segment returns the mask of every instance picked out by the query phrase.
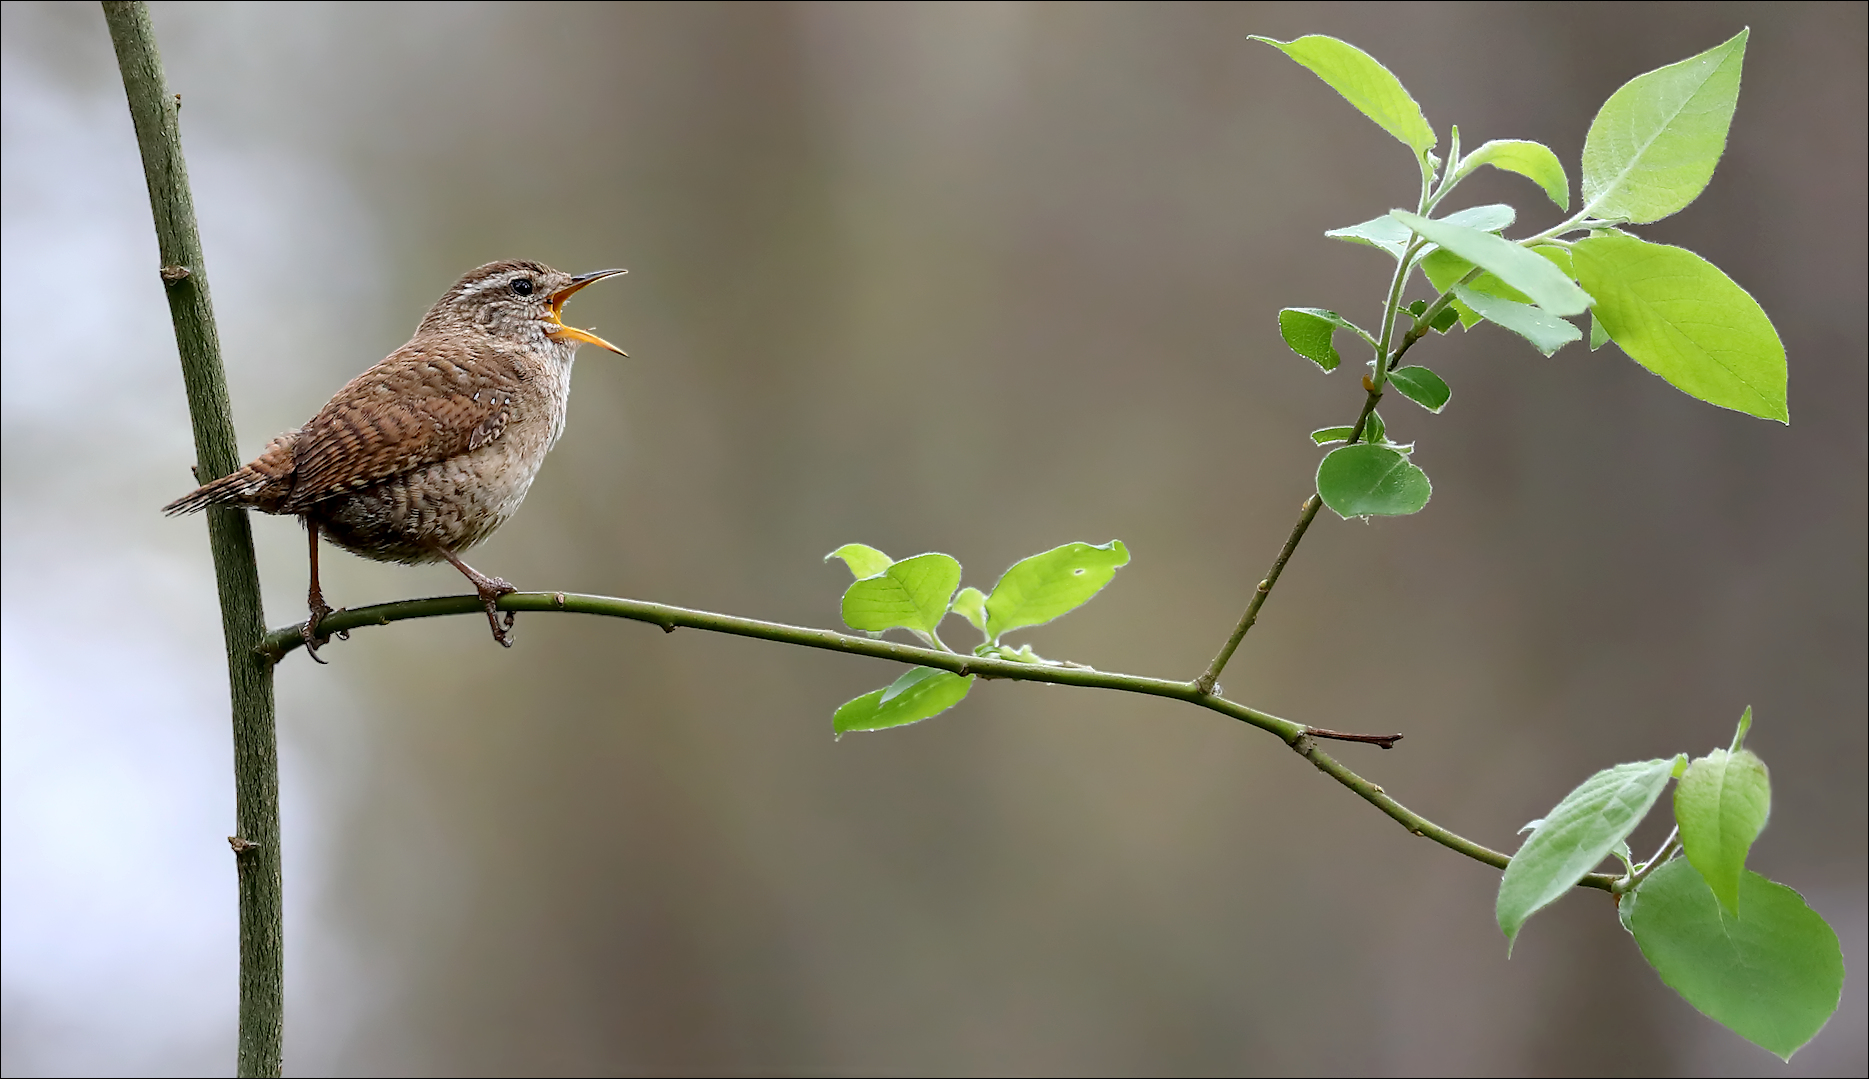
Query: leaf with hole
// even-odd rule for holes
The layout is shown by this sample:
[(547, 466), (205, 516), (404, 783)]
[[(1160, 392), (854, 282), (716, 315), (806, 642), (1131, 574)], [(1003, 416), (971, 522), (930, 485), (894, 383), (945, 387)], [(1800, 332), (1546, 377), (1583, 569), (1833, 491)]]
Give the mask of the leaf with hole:
[(915, 723), (941, 713), (964, 699), (971, 687), (974, 676), (962, 676), (928, 667), (914, 667), (889, 686), (860, 696), (839, 707), (834, 716), (834, 732), (837, 738), (848, 732), (879, 730)]
[(1117, 569), (1129, 563), (1128, 551), (1118, 539), (1103, 545), (1091, 545), (1079, 542), (1067, 544), (1017, 562), (1003, 574), (986, 600), (987, 624), (985, 632), (989, 641), (997, 641), (1007, 632), (1048, 622), (1087, 602), (1109, 583)]
[(1612, 94), (1596, 115), (1587, 134), (1582, 159), (1582, 192), (1585, 213), (1598, 219), (1645, 223), (1667, 217), (1691, 203), (1704, 190), (1724, 150), (1739, 90), (1748, 30), (1743, 30), (1728, 41), (1688, 59), (1636, 77)]
[(1508, 940), (1508, 953), (1521, 927), (1530, 916), (1570, 890), (1621, 844), (1646, 815), (1667, 784), (1677, 761), (1672, 758), (1622, 764), (1597, 772), (1564, 797), (1546, 816), (1509, 862), (1501, 881), (1496, 903), (1497, 922)]
[(1578, 277), (1599, 301), (1595, 311), (1609, 337), (1630, 357), (1687, 394), (1725, 408), (1788, 424), (1786, 352), (1773, 324), (1754, 298), (1711, 263), (1687, 249), (1652, 243), (1620, 232), (1604, 232), (1574, 243), (1572, 250)]
[(1390, 71), (1364, 51), (1338, 39), (1322, 35), (1308, 35), (1287, 43), (1254, 34), (1252, 38), (1273, 46), (1312, 71), (1379, 126), (1422, 156), (1439, 141), (1414, 99)]
[(1404, 454), (1388, 446), (1361, 443), (1332, 450), (1320, 463), (1316, 478), (1319, 495), (1327, 506), (1343, 518), (1409, 515), (1420, 511), (1431, 497), (1431, 485), (1424, 471), (1408, 461)]
[(1560, 160), (1552, 150), (1538, 142), (1525, 140), (1492, 140), (1476, 149), (1459, 163), (1453, 179), (1456, 183), (1481, 166), (1487, 165), (1522, 175), (1536, 183), (1561, 210), (1567, 210), (1570, 199), (1567, 174)]
[(1388, 379), (1402, 395), (1433, 413), (1439, 413), (1451, 397), (1451, 389), (1434, 371), (1422, 366), (1406, 366), (1390, 372)]
[(947, 611), (961, 575), (961, 565), (949, 555), (929, 553), (892, 563), (879, 574), (857, 580), (847, 590), (842, 601), (842, 615), (847, 625), (854, 629), (873, 632), (902, 628), (925, 634), (932, 633)]
[(1727, 915), (1691, 862), (1677, 858), (1656, 870), (1620, 902), (1621, 920), (1661, 979), (1703, 1014), (1786, 1061), (1821, 1030), (1838, 1006), (1845, 975), (1837, 934), (1794, 890), (1746, 870), (1739, 881), (1739, 917)]

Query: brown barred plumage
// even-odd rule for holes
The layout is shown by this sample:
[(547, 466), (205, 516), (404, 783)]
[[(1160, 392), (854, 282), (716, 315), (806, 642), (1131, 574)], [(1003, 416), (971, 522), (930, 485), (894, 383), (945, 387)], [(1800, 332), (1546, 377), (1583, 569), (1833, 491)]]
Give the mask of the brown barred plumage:
[(488, 263), (467, 274), (432, 307), (409, 342), (347, 384), (303, 427), (276, 437), (253, 462), (163, 507), (170, 516), (226, 504), (301, 517), (310, 531), (311, 584), (305, 636), (316, 657), (317, 624), (331, 609), (324, 604), (317, 578), (317, 542), (320, 531), (342, 547), (374, 560), (408, 563), (450, 561), (474, 582), (500, 643), (510, 645), (511, 613), (502, 628), (494, 604), (513, 587), (470, 568), (457, 554), (489, 536), (517, 510), (544, 458), (564, 428), (573, 359), (580, 342), (620, 351), (596, 336), (561, 324), (561, 306), (581, 287), (624, 270), (610, 270), (573, 277), (533, 261)]

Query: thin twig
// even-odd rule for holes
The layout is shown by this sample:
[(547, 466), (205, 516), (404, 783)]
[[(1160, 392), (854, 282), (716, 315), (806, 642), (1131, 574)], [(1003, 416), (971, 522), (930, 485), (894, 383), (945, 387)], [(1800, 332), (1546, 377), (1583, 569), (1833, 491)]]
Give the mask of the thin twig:
[(1345, 732), (1315, 727), (1307, 726), (1306, 733), (1315, 738), (1374, 744), (1385, 750), (1393, 748), (1395, 743), (1404, 737), (1401, 733), (1384, 735)]
[[(1455, 834), (1406, 809), (1383, 791), (1316, 748), (1317, 733), (1303, 725), (1200, 690), (1193, 683), (1072, 667), (972, 656), (883, 640), (629, 599), (558, 592), (521, 592), (501, 597), (496, 606), (509, 611), (577, 613), (621, 618), (655, 625), (667, 632), (691, 628), (930, 667), (964, 675), (1129, 692), (1185, 701), (1270, 732), (1327, 774), (1371, 802), (1410, 831), (1493, 867), (1504, 868), (1510, 857)], [(402, 601), (339, 611), (327, 617), (320, 626), (334, 633), (409, 619), (482, 613), (485, 607), (476, 595), (464, 595)], [(256, 650), (275, 662), (304, 644), (300, 625), (273, 630)], [(1618, 878), (1609, 874), (1590, 874), (1578, 885), (1606, 890)]]
[(1258, 617), (1259, 612), (1290, 558), (1322, 505), (1321, 498), (1315, 491), (1302, 505), (1300, 516), (1266, 577), (1258, 584), (1253, 597), (1233, 633), (1202, 676), (1193, 683), (1202, 694), (1212, 693), (1221, 673)]
[[(283, 1020), (283, 931), (275, 715), (271, 666), (253, 655), (266, 630), (248, 518), (237, 508), (210, 508), (207, 518), (228, 659), (234, 748), (236, 833), (230, 840), (237, 854), (240, 987), (237, 1074), (244, 1076), (280, 1075)], [(146, 5), (112, 0), (102, 5), (120, 68), (145, 171), (159, 252), (159, 277), (167, 297), (175, 331), (197, 451), (196, 477), (202, 484), (232, 472), (241, 465), (177, 118), (178, 100), (168, 92)]]

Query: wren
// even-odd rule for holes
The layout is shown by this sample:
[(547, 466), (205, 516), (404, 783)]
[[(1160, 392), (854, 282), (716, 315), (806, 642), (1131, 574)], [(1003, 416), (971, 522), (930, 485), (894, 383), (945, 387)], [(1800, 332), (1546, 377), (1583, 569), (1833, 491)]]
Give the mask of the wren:
[(318, 624), (334, 610), (325, 603), (318, 576), (319, 535), (365, 558), (407, 564), (449, 561), (473, 583), (499, 644), (511, 647), (514, 614), (498, 615), (497, 600), (517, 588), (468, 566), (459, 554), (487, 538), (517, 511), (548, 451), (564, 431), (575, 352), (585, 342), (625, 356), (614, 344), (561, 322), (562, 307), (575, 292), (599, 280), (627, 272), (618, 268), (572, 276), (533, 261), (492, 262), (466, 273), (424, 316), (410, 341), (348, 383), (303, 426), (276, 437), (255, 460), (163, 507), (170, 516), (224, 504), (298, 516), (308, 529), (310, 558), (309, 615), (301, 630), (311, 655), (317, 660)]

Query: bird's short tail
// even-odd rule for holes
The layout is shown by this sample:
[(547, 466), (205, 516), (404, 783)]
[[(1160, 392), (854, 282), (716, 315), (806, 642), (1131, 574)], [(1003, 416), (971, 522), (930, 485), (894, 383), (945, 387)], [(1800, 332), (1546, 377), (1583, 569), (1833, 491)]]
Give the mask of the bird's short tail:
[(290, 493), (294, 470), (293, 444), (297, 431), (278, 436), (253, 462), (225, 476), (207, 483), (163, 508), (163, 514), (172, 516), (196, 512), (215, 505), (249, 506), (274, 513)]

